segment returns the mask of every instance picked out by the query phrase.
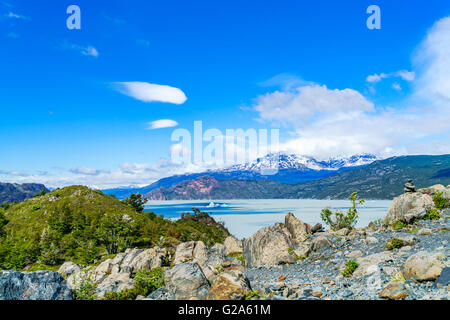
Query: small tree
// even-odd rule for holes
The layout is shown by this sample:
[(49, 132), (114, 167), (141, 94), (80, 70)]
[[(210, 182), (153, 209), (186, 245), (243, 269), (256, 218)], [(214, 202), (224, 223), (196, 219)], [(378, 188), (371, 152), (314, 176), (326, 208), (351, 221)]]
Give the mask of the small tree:
[(359, 199), (358, 201), (358, 196), (356, 192), (353, 192), (349, 198), (352, 203), (352, 207), (348, 209), (347, 213), (345, 214), (338, 210), (334, 212), (327, 208), (322, 210), (320, 215), (322, 220), (333, 230), (338, 230), (344, 228), (352, 229), (356, 225), (358, 217), (357, 206), (364, 203), (364, 199)]
[(123, 200), (123, 204), (124, 203), (131, 206), (132, 207), (138, 212), (143, 212), (144, 208), (144, 205), (147, 200), (146, 198), (143, 198), (141, 194), (132, 194), (131, 196)]

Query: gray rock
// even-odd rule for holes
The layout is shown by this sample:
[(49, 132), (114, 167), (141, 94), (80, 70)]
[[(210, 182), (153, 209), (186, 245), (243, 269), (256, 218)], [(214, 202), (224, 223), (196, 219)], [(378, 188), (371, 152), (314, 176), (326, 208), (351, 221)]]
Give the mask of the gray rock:
[(379, 265), (388, 261), (392, 261), (392, 255), (386, 252), (382, 252), (363, 257), (357, 259), (358, 266), (353, 274), (353, 278), (360, 278), (364, 276), (372, 274), (379, 271)]
[(285, 226), (288, 230), (291, 236), (292, 241), (295, 243), (300, 243), (306, 241), (309, 237), (310, 232), (309, 229), (308, 225), (304, 223), (300, 220), (295, 217), (292, 213), (288, 213), (285, 217)]
[(289, 249), (295, 247), (288, 229), (283, 224), (278, 223), (273, 226), (265, 227), (259, 230), (249, 238), (244, 241), (244, 256), (248, 267), (271, 266), (287, 263), (295, 263), (294, 257), (289, 254)]
[(73, 296), (73, 292), (61, 274), (49, 271), (26, 272), (10, 271), (0, 271), (0, 300), (72, 300)]
[(173, 296), (171, 296), (167, 288), (166, 287), (163, 287), (159, 288), (150, 294), (148, 295), (146, 299), (151, 300), (173, 300), (176, 298)]
[(203, 273), (200, 267), (197, 263), (183, 263), (185, 264), (180, 264), (165, 272), (165, 281), (168, 291), (178, 300), (186, 300), (193, 299), (204, 300), (209, 291), (210, 287), (208, 280)]
[(311, 248), (312, 251), (318, 251), (320, 250), (329, 248), (333, 246), (332, 242), (325, 236), (321, 236), (323, 235), (319, 236), (312, 241)]
[(432, 198), (430, 195), (417, 192), (412, 193), (406, 193), (398, 197), (394, 198), (388, 212), (385, 217), (385, 221), (388, 223), (398, 220), (403, 222), (408, 223), (415, 219), (421, 219), (427, 214), (427, 210), (434, 207), (434, 203)]
[(436, 280), (440, 275), (442, 270), (445, 266), (446, 257), (443, 253), (439, 252), (436, 253), (424, 251), (420, 251), (407, 259), (402, 267), (402, 272), (406, 279), (411, 279), (417, 281), (425, 281)]
[(72, 262), (66, 262), (58, 269), (58, 273), (62, 274), (64, 277), (68, 277), (72, 275), (73, 273), (77, 273), (81, 271), (81, 270), (80, 266)]
[(420, 229), (417, 233), (417, 235), (421, 236), (430, 235), (432, 234), (432, 230), (428, 228), (424, 228)]
[(251, 291), (250, 283), (247, 277), (243, 272), (236, 270), (232, 270), (220, 274), (212, 285), (206, 297), (207, 300), (242, 300), (245, 296), (245, 295)]
[(224, 242), (225, 250), (225, 254), (228, 255), (233, 253), (235, 254), (244, 252), (243, 251), (243, 246), (242, 241), (238, 240), (234, 237), (232, 236), (230, 236), (226, 238)]
[(438, 288), (442, 288), (446, 287), (450, 285), (450, 267), (447, 267), (443, 268), (439, 277), (435, 282), (434, 286)]

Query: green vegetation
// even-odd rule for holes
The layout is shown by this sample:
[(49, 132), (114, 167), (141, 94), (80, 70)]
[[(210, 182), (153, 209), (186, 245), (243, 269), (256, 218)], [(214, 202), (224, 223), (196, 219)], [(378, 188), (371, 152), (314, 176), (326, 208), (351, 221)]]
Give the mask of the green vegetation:
[[(346, 199), (351, 192), (357, 191), (362, 198), (369, 199), (392, 199), (402, 194), (406, 177), (414, 177), (414, 182), (417, 189), (427, 187), (438, 183), (446, 186), (450, 184), (450, 155), (428, 156), (430, 155), (420, 155), (418, 156), (408, 156), (394, 157), (376, 161), (369, 165), (352, 170), (341, 172), (328, 177), (316, 180), (299, 183), (295, 185), (286, 192), (283, 193), (283, 197), (325, 199), (329, 198), (334, 199)], [(439, 162), (439, 166), (435, 165)]]
[(439, 210), (435, 208), (431, 209), (429, 209), (426, 215), (425, 215), (423, 219), (426, 220), (439, 220), (440, 218)]
[(393, 276), (392, 279), (393, 282), (399, 282), (403, 283), (407, 280), (406, 279), (401, 271), (396, 272)]
[(261, 297), (257, 291), (256, 290), (252, 290), (254, 291), (251, 291), (246, 294), (244, 299), (247, 300), (251, 300), (256, 297), (257, 299), (261, 298)]
[(352, 229), (356, 225), (358, 217), (357, 206), (364, 203), (364, 199), (359, 199), (358, 201), (358, 196), (356, 192), (353, 192), (349, 198), (352, 203), (352, 207), (348, 209), (347, 213), (345, 214), (339, 211), (332, 212), (329, 208), (323, 209), (321, 212), (321, 219), (333, 230), (339, 230), (345, 228)]
[(408, 225), (405, 223), (399, 220), (395, 221), (392, 225), (392, 228), (395, 230), (404, 229), (402, 228), (407, 228)]
[(444, 197), (443, 196), (443, 192), (435, 192), (432, 197), (436, 208), (440, 210), (442, 210), (450, 207), (450, 201), (449, 201)]
[(96, 292), (97, 284), (88, 277), (86, 272), (81, 276), (81, 280), (77, 283), (76, 282), (74, 288), (73, 294), (74, 292), (74, 299), (77, 300), (96, 300), (97, 298)]
[(408, 231), (408, 233), (415, 233), (420, 229), (416, 227), (416, 228), (413, 229)]
[(125, 290), (118, 292), (111, 292), (106, 294), (102, 300), (135, 300), (139, 296), (147, 296), (159, 288), (164, 286), (164, 272), (162, 268), (155, 268), (150, 271), (142, 269), (137, 272), (135, 278), (134, 277), (135, 283), (134, 288)]
[(135, 209), (138, 213), (143, 212), (144, 208), (144, 204), (148, 200), (144, 198), (143, 199), (141, 194), (132, 194), (131, 196), (127, 198), (122, 201), (123, 203), (128, 205)]
[(157, 245), (169, 248), (183, 241), (202, 241), (209, 246), (215, 243), (222, 243), (229, 233), (223, 225), (216, 222), (208, 214), (198, 211), (174, 222), (150, 212), (138, 212), (131, 206), (101, 192), (82, 186), (71, 186), (54, 191), (9, 207), (6, 211), (0, 208), (0, 269), (11, 269), (20, 270), (27, 266), (38, 263), (49, 266), (59, 265), (66, 261), (87, 265), (97, 263), (104, 255), (113, 255), (132, 247), (150, 247)]
[(231, 252), (233, 253), (229, 253), (228, 256), (232, 258), (235, 258), (242, 262), (243, 265), (245, 265), (245, 259), (241, 252)]
[(351, 276), (357, 268), (358, 267), (358, 263), (357, 262), (353, 260), (350, 260), (346, 262), (344, 271), (342, 273), (343, 277), (351, 277)]
[(392, 238), (386, 242), (385, 246), (387, 250), (391, 250), (400, 248), (404, 246), (404, 242), (400, 239), (396, 238)]

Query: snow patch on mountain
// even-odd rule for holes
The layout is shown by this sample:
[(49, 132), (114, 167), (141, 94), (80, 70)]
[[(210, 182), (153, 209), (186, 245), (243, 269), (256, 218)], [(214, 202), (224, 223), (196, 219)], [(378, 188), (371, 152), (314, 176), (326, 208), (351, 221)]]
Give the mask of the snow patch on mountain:
[(285, 170), (292, 170), (307, 171), (311, 170), (318, 171), (325, 170), (336, 171), (342, 168), (354, 167), (367, 165), (377, 160), (377, 157), (373, 155), (356, 155), (349, 157), (341, 157), (331, 158), (325, 161), (319, 161), (311, 157), (293, 154), (271, 154), (248, 163), (235, 165), (225, 169), (220, 170), (216, 170), (213, 172), (223, 172), (246, 171), (259, 172), (272, 169)]

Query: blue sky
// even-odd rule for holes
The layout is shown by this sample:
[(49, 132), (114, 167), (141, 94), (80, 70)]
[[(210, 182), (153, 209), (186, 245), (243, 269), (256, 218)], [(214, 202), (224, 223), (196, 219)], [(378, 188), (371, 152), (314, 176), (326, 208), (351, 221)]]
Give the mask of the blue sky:
[[(397, 154), (450, 153), (448, 126), (445, 121), (449, 111), (450, 80), (444, 71), (449, 70), (448, 46), (440, 45), (439, 39), (450, 39), (450, 31), (446, 17), (450, 16), (450, 2), (438, 0), (418, 1), (208, 1), (30, 1), (0, 0), (0, 89), (0, 136), (3, 154), (0, 160), (0, 181), (23, 182), (42, 182), (52, 186), (80, 183), (104, 187), (133, 184), (147, 184), (158, 178), (188, 169), (169, 165), (164, 159), (170, 159), (171, 133), (176, 128), (192, 129), (194, 120), (203, 120), (203, 127), (224, 130), (228, 128), (280, 128), (280, 141), (286, 150), (320, 158), (366, 152), (384, 156)], [(188, 99), (183, 103), (147, 102), (123, 93), (116, 84), (131, 82), (166, 85), (180, 90)], [(381, 9), (381, 30), (369, 30), (366, 26), (366, 7), (376, 3)], [(81, 9), (81, 30), (70, 30), (66, 27), (67, 7), (76, 3)], [(148, 130), (149, 122), (168, 119), (178, 123), (177, 127)], [(437, 114), (440, 123), (433, 122)]]

